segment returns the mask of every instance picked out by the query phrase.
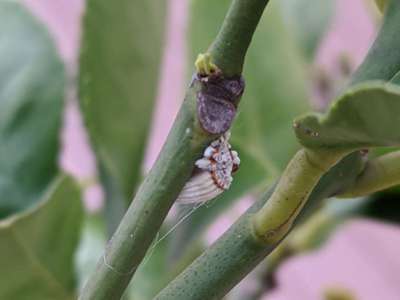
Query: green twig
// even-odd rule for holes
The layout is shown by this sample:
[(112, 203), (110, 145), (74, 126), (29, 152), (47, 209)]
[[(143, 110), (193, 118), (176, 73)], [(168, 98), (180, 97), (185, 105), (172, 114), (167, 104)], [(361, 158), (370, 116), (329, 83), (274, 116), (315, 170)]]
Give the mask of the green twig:
[[(322, 209), (318, 210), (314, 214), (298, 227), (295, 228), (291, 233), (267, 259), (267, 263), (268, 267), (265, 271), (265, 277), (271, 280), (277, 268), (285, 261), (292, 256), (297, 255), (305, 251), (309, 251), (317, 248), (328, 238), (338, 225), (343, 223), (346, 219), (368, 212), (371, 203), (370, 199), (360, 198), (344, 201), (338, 200), (340, 203), (332, 204), (331, 200), (327, 201)], [(356, 197), (365, 196), (377, 191), (393, 186), (400, 183), (400, 151), (396, 151), (379, 157), (367, 162), (365, 169), (356, 179), (353, 184), (348, 186), (345, 190), (339, 197)]]
[(364, 170), (357, 179), (354, 185), (339, 195), (339, 197), (346, 198), (351, 198), (365, 196), (400, 184), (400, 151), (395, 151), (368, 161)]
[(211, 246), (154, 298), (154, 300), (201, 300), (205, 299), (209, 300), (220, 299), (259, 263), (262, 258), (273, 250), (271, 247), (267, 247), (262, 243), (255, 239), (252, 233), (251, 218), (256, 211), (264, 204), (265, 200), (269, 198), (274, 189), (271, 189), (243, 215), (239, 218), (231, 228), (226, 232)]
[[(311, 215), (303, 224), (299, 224), (281, 244), (267, 257), (266, 261), (267, 267), (265, 271), (264, 277), (269, 278), (272, 282), (271, 278), (273, 278), (276, 271), (282, 263), (288, 258), (314, 248), (316, 241), (321, 240), (321, 232), (325, 233), (325, 228), (330, 226), (340, 218), (335, 219), (323, 209), (322, 211), (318, 211)], [(269, 286), (265, 288), (269, 291)]]
[(222, 70), (225, 75), (229, 77), (234, 75), (241, 74), (245, 58), (245, 55), (250, 44), (254, 31), (258, 24), (264, 10), (269, 0), (245, 0), (247, 1), (234, 0), (231, 5), (221, 29), (209, 50), (213, 58), (214, 63)]
[(124, 291), (139, 264), (145, 255), (148, 248), (152, 242), (170, 208), (175, 200), (185, 182), (190, 175), (194, 161), (201, 152), (204, 146), (212, 139), (208, 136), (203, 134), (195, 125), (195, 96), (191, 91), (185, 99), (174, 125), (163, 148), (160, 156), (144, 182), (141, 186), (127, 212), (106, 248), (104, 255), (98, 263), (95, 271), (90, 277), (81, 294), (79, 299), (119, 299)]
[(342, 152), (324, 151), (315, 152), (308, 150), (300, 150), (291, 161), (282, 176), (274, 193), (264, 206), (253, 218), (255, 234), (267, 244), (276, 244), (287, 234), (297, 216), (308, 199), (310, 194), (322, 176), (346, 154)]
[[(188, 90), (187, 95), (159, 157), (144, 182), (139, 189), (127, 212), (110, 241), (103, 256), (98, 262), (95, 272), (91, 275), (80, 296), (80, 300), (99, 300), (120, 299), (135, 271), (145, 255), (168, 212), (191, 173), (196, 159), (201, 156), (203, 149), (217, 136), (204, 132), (196, 118), (197, 93), (201, 88), (201, 82), (195, 81)], [(268, 0), (234, 0), (216, 41), (210, 51), (212, 60), (225, 77), (240, 75), (244, 61), (245, 54), (257, 25), (259, 19)]]
[(316, 211), (307, 219), (293, 230), (271, 255), (269, 255), (266, 261), (268, 267), (265, 271), (264, 276), (272, 281), (275, 272), (284, 261), (293, 256), (308, 251), (315, 249), (322, 245), (335, 229), (346, 220), (354, 216), (368, 205), (370, 203), (361, 199), (354, 199), (351, 201), (340, 201), (341, 206), (337, 207), (337, 202), (335, 207), (330, 206), (332, 203), (329, 199), (322, 208)]
[[(185, 300), (220, 299), (243, 278), (262, 260), (275, 249), (279, 243), (277, 234), (274, 240), (265, 239), (264, 230), (269, 228), (260, 228), (260, 234), (256, 236), (254, 230), (254, 219), (261, 207), (272, 199), (271, 194), (276, 192), (274, 186), (256, 203), (226, 232), (210, 247), (165, 288), (159, 293), (155, 299), (160, 300)], [(291, 162), (285, 172), (287, 177), (292, 170), (300, 168), (305, 171), (310, 168), (316, 173), (314, 181), (328, 167), (328, 163), (321, 168), (303, 161), (306, 155), (302, 149)], [(309, 201), (318, 202), (332, 192), (332, 186), (321, 180), (319, 187), (311, 195)], [(341, 163), (336, 171), (347, 175), (349, 165)], [(336, 154), (327, 159), (333, 165), (341, 155)], [(283, 191), (283, 179), (280, 189)], [(331, 176), (326, 177), (330, 182)], [(293, 202), (300, 202), (296, 198)], [(305, 167), (300, 166), (305, 162)], [(285, 224), (284, 220), (279, 224)], [(282, 235), (283, 230), (279, 230)], [(279, 207), (275, 208), (280, 211)]]

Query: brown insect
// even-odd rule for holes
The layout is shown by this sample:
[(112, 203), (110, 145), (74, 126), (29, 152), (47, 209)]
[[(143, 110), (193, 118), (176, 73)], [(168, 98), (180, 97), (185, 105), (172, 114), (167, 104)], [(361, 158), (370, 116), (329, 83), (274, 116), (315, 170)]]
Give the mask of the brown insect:
[(177, 200), (178, 202), (185, 203), (203, 203), (214, 198), (229, 188), (233, 180), (232, 174), (237, 170), (240, 164), (240, 160), (237, 151), (231, 150), (231, 146), (228, 141), (230, 136), (230, 132), (227, 132), (216, 140), (211, 143), (205, 150), (201, 159), (197, 160), (195, 164), (197, 168), (190, 180), (186, 184), (182, 190)]

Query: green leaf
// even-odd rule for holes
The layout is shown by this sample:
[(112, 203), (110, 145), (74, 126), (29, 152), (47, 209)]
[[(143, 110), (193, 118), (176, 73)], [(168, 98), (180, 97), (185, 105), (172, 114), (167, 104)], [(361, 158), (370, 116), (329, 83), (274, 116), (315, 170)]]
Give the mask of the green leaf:
[(59, 149), (59, 136), (63, 106), (65, 74), (64, 69), (46, 29), (31, 16), (26, 9), (16, 2), (8, 1), (0, 1), (0, 156), (0, 218), (22, 210), (38, 201), (47, 187), (57, 175), (57, 157)]
[(36, 300), (52, 300), (75, 299), (74, 294), (75, 290), (74, 253), (79, 240), (81, 220), (83, 211), (78, 186), (69, 178), (62, 177), (54, 181), (41, 202), (27, 211), (8, 218), (0, 222), (0, 263), (1, 267), (0, 278), (0, 299), (22, 300), (27, 299)]
[(389, 81), (394, 84), (400, 85), (400, 71)]
[[(279, 4), (272, 2), (268, 6), (258, 27), (248, 52), (245, 65), (244, 76), (246, 80), (246, 89), (239, 108), (239, 113), (232, 130), (232, 144), (234, 149), (238, 150), (242, 162), (239, 171), (235, 174), (232, 188), (213, 201), (210, 208), (205, 207), (201, 208), (186, 222), (177, 229), (179, 242), (171, 243), (175, 248), (176, 254), (182, 254), (190, 240), (198, 237), (199, 233), (227, 208), (236, 199), (276, 179), (298, 147), (291, 126), (292, 120), (295, 116), (308, 110), (304, 65), (293, 38), (285, 26), (282, 18)], [(212, 41), (231, 1), (192, 0), (190, 9), (191, 15), (189, 30), (190, 57), (192, 62), (197, 54), (204, 51)]]
[(312, 62), (318, 47), (331, 22), (334, 10), (334, 6), (335, 2), (331, 0), (318, 1), (312, 0), (284, 0), (279, 1), (282, 7), (282, 12), (286, 23), (295, 36), (296, 40), (308, 61)]
[(318, 114), (309, 114), (303, 117), (298, 118), (294, 123), (295, 131), (300, 143), (309, 148), (331, 148), (348, 151), (353, 150), (371, 147), (400, 145), (400, 97), (400, 87), (392, 84), (379, 82), (370, 82), (361, 84), (350, 89), (333, 104), (328, 113), (324, 115)]
[(350, 85), (372, 80), (380, 80), (389, 81), (400, 71), (400, 55), (392, 49), (398, 49), (400, 46), (400, 39), (398, 39), (398, 31), (400, 20), (400, 1), (390, 1), (384, 15), (383, 23), (373, 44), (370, 48), (366, 57), (363, 62), (352, 76)]
[(82, 111), (97, 158), (102, 183), (105, 188), (108, 207), (107, 211), (110, 217), (111, 227), (115, 227), (132, 197), (135, 187), (139, 181), (144, 149), (148, 135), (157, 88), (162, 46), (164, 23), (165, 1), (149, 0), (145, 1), (137, 0), (112, 1), (106, 0), (89, 0), (87, 6), (83, 24), (83, 34), (80, 61), (80, 99)]

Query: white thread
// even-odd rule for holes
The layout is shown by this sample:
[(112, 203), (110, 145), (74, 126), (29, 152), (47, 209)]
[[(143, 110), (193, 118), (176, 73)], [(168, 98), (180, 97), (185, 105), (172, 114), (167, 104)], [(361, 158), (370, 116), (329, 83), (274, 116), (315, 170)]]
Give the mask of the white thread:
[(151, 257), (155, 249), (155, 244), (157, 243), (159, 236), (159, 232), (157, 232), (156, 236), (154, 240), (154, 241), (150, 247), (149, 251), (148, 249), (148, 254), (146, 254), (146, 255), (142, 263), (140, 263), (144, 266)]
[(130, 275), (135, 272), (136, 268), (134, 266), (131, 271), (127, 272), (121, 272), (119, 271), (114, 267), (109, 264), (106, 259), (105, 252), (103, 255), (103, 262), (105, 266), (118, 275), (122, 276), (126, 276)]
[(158, 245), (174, 231), (180, 225), (198, 209), (202, 206), (208, 202), (201, 202), (196, 205), (185, 215), (174, 225), (159, 239), (157, 241), (159, 234), (158, 232), (155, 241), (148, 251), (148, 254), (142, 263), (143, 266), (148, 262), (154, 252), (155, 249), (157, 245)]

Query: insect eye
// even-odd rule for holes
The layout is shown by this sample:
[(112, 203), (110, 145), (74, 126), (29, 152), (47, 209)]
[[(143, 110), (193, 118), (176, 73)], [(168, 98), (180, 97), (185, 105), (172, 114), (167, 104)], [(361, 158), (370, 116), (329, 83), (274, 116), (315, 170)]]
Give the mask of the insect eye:
[(232, 173), (234, 173), (238, 171), (239, 169), (239, 165), (235, 164), (234, 164), (232, 168)]

